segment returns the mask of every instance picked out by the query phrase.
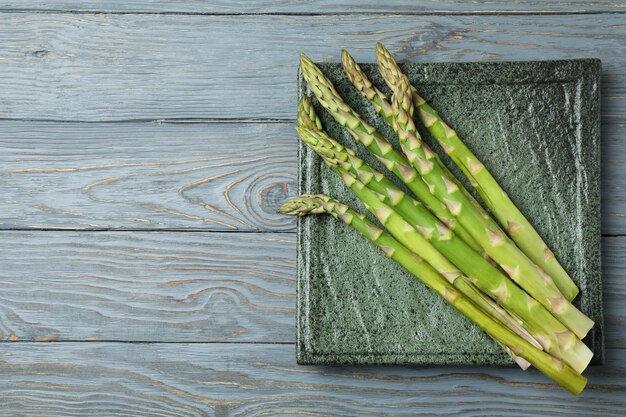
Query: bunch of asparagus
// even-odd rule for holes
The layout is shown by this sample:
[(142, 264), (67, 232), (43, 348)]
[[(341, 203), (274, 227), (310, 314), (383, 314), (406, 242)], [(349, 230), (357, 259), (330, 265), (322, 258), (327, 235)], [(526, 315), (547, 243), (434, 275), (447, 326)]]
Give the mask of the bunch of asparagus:
[[(392, 173), (401, 179), (413, 195), (406, 194), (382, 173), (369, 166), (351, 149), (327, 135), (308, 96), (304, 96), (299, 104), (297, 133), (305, 144), (320, 156), (323, 160), (359, 198), (385, 229), (375, 226), (364, 215), (325, 195), (304, 195), (286, 202), (280, 209), (281, 213), (300, 216), (326, 213), (350, 225), (446, 300), (498, 342), (522, 369), (534, 366), (576, 396), (583, 390), (587, 380), (581, 375), (594, 354), (582, 341), (594, 323), (571, 303), (579, 290), (534, 228), (509, 198), (484, 165), (419, 94), (384, 46), (378, 43), (376, 53), (379, 70), (392, 93), (390, 98), (374, 85), (346, 50), (342, 52), (343, 68), (353, 84), (396, 132), (401, 146), (399, 151), (345, 103), (332, 84), (308, 57), (301, 55), (301, 71), (311, 91), (323, 108)], [(467, 191), (420, 136), (415, 123), (421, 123), (439, 143), (477, 191), (489, 212)]]

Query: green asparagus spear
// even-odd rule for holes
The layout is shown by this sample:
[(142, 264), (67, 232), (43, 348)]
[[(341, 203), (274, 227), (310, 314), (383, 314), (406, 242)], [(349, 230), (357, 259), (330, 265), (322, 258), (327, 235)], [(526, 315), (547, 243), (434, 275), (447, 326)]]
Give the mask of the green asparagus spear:
[(397, 175), (418, 198), (441, 220), (445, 223), (470, 245), (476, 249), (481, 248), (472, 236), (457, 222), (444, 204), (431, 194), (426, 185), (420, 178), (416, 171), (401, 153), (395, 150), (392, 145), (376, 132), (374, 128), (362, 120), (341, 98), (332, 84), (306, 55), (301, 54), (301, 68), (303, 76), (306, 80), (310, 89), (317, 98), (324, 108), (328, 110), (338, 123), (347, 128), (351, 135), (366, 146), (386, 165), (387, 169)]
[(563, 360), (580, 373), (584, 370), (593, 356), (593, 352), (539, 303), (516, 285), (505, 275), (474, 251), (436, 218), (422, 205), (404, 193), (380, 173), (369, 167), (351, 151), (327, 136), (324, 132), (298, 128), (298, 134), (307, 145), (322, 157), (325, 162), (339, 174), (348, 187), (362, 200), (393, 236), (428, 262), (446, 278), (455, 279), (464, 274), (478, 287), (508, 311), (522, 320), (524, 326), (546, 351)]
[[(552, 277), (556, 285), (568, 301), (574, 299), (579, 291), (575, 284), (561, 265), (535, 229), (515, 205), (493, 177), (489, 171), (478, 159), (452, 129), (445, 123), (434, 109), (428, 105), (424, 99), (419, 96), (415, 88), (411, 86), (411, 97), (419, 118), (431, 134), (441, 145), (444, 150), (464, 173), (481, 196), (485, 203), (511, 238), (530, 259)], [(377, 44), (377, 59), (381, 73), (392, 90), (403, 75), (393, 57), (382, 44)]]
[(400, 264), (492, 337), (516, 354), (529, 362), (547, 376), (574, 395), (578, 395), (584, 388), (586, 384), (586, 379), (564, 363), (539, 349), (519, 336), (484, 312), (456, 289), (432, 268), (429, 264), (413, 253), (399, 242), (369, 221), (362, 215), (335, 200), (323, 195), (314, 196), (305, 195), (286, 202), (280, 209), (281, 213), (301, 216), (309, 214), (320, 214), (327, 213), (345, 222), (380, 248), (386, 255)]
[(494, 260), (508, 273), (511, 278), (548, 309), (580, 338), (585, 336), (594, 323), (567, 300), (547, 274), (530, 260), (484, 211), (477, 208), (433, 160), (432, 154), (423, 148), (421, 139), (412, 119), (413, 104), (410, 92), (410, 85), (406, 76), (401, 76), (396, 86), (396, 90), (392, 99), (393, 118), (404, 153), (434, 194), (447, 205), (450, 211), (481, 245), (489, 255)]

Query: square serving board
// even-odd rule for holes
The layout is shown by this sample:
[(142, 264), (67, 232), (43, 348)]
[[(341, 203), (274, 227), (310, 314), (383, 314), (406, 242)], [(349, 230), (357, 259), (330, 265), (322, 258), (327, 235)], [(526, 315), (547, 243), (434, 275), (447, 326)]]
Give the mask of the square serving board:
[[(419, 92), (457, 132), (490, 171), (552, 249), (581, 290), (574, 303), (597, 323), (585, 340), (595, 354), (592, 364), (603, 361), (603, 334), (600, 230), (600, 61), (592, 59), (554, 61), (457, 63), (409, 63), (400, 65)], [(328, 216), (309, 216), (298, 221), (297, 360), (299, 364), (456, 364), (512, 364), (511, 360), (496, 343), (477, 327), (350, 227)], [(299, 143), (299, 193), (326, 193), (365, 213), (365, 208), (341, 181), (315, 154)], [(386, 122), (349, 82), (339, 63), (319, 63), (320, 68), (334, 84), (346, 102), (397, 147), (397, 140)], [(312, 98), (315, 107), (329, 135), (357, 151), (361, 158), (383, 172), (387, 172), (362, 145), (356, 144), (348, 133)], [(374, 64), (363, 64), (362, 68), (377, 87), (386, 93), (390, 93)], [(465, 179), (426, 132), (421, 128), (423, 137), (443, 158), (448, 167), (471, 189)], [(299, 95), (311, 93), (299, 73)]]

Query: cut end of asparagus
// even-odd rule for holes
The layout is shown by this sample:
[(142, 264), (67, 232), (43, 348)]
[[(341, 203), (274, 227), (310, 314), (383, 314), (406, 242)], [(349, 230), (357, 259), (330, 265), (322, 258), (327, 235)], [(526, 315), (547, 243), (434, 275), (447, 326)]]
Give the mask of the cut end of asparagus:
[(517, 355), (507, 346), (499, 342), (498, 342), (501, 346), (511, 357), (520, 368), (525, 371), (526, 370), (531, 366), (531, 363), (525, 359)]
[[(558, 280), (553, 280), (565, 298), (569, 301), (571, 301), (575, 299), (579, 293), (579, 289), (573, 281), (569, 280), (562, 279)], [(567, 275), (567, 271), (566, 273), (564, 269), (562, 274)], [(558, 264), (558, 260), (557, 262), (555, 258), (554, 263)], [(553, 278), (557, 275), (551, 275)], [(559, 264), (560, 269), (562, 269)]]
[(578, 396), (584, 389), (587, 383), (587, 379), (581, 375), (573, 374), (569, 378), (565, 377), (560, 377), (558, 381), (559, 385), (564, 388), (568, 391), (575, 396)]
[(583, 339), (595, 324), (593, 320), (592, 320), (574, 306), (574, 305), (567, 303), (567, 307), (556, 317), (578, 337), (578, 338)]
[(587, 368), (594, 354), (581, 340), (577, 340), (574, 346), (561, 353), (563, 361), (569, 364), (574, 370), (580, 374)]
[(575, 396), (578, 396), (584, 389), (586, 385), (587, 381), (587, 379), (583, 377), (583, 381), (579, 384), (573, 388), (567, 390)]

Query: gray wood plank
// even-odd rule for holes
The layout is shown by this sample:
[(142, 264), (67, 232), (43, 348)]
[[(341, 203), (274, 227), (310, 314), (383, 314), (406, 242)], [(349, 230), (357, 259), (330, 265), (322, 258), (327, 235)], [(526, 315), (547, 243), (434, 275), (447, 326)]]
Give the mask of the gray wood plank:
[(216, 341), (293, 343), (295, 316), (295, 237), (291, 234), (103, 232), (40, 232), (1, 232), (0, 238), (0, 340), (9, 341), (97, 340), (191, 342)]
[(602, 0), (575, 0), (552, 2), (533, 0), (520, 0), (508, 2), (495, 2), (487, 0), (448, 0), (444, 1), (432, 0), (396, 0), (383, 2), (371, 0), (358, 1), (354, 0), (338, 2), (331, 0), (326, 0), (313, 2), (288, 0), (265, 0), (261, 1), (223, 0), (208, 2), (204, 0), (167, 1), (155, 0), (136, 0), (120, 2), (108, 0), (96, 3), (83, 0), (58, 0), (53, 3), (33, 0), (19, 2), (11, 1), (0, 1), (0, 10), (37, 11), (89, 11), (112, 12), (203, 13), (225, 14), (230, 13), (353, 13), (357, 12), (406, 14), (411, 13), (491, 13), (504, 12), (509, 13), (530, 12), (534, 13), (563, 12), (571, 13), (582, 12), (615, 12), (624, 10), (624, 4), (618, 1)]
[(216, 416), (220, 417), (284, 415), (295, 416), (486, 416), (548, 416), (555, 415), (582, 416), (623, 416), (626, 411), (626, 350), (614, 349), (607, 352), (608, 364), (603, 367), (594, 367), (585, 372), (590, 381), (585, 391), (576, 399), (534, 370), (522, 371), (516, 368), (480, 367), (442, 367), (420, 368), (390, 367), (305, 367), (294, 365), (293, 345), (172, 344), (87, 343), (17, 343), (4, 345), (0, 369), (0, 416), (161, 416)]
[(0, 117), (13, 119), (106, 120), (185, 118), (294, 118), (296, 94), (295, 77), (299, 52), (304, 51), (316, 60), (339, 60), (341, 47), (348, 47), (358, 61), (374, 61), (374, 42), (383, 40), (401, 60), (443, 61), (556, 59), (561, 58), (598, 57), (604, 61), (604, 114), (608, 123), (624, 122), (626, 111), (626, 28), (623, 14), (524, 16), (408, 16), (386, 15), (276, 16), (139, 15), (91, 14), (40, 14), (2, 13), (0, 17), (0, 39), (4, 40), (0, 54)]
[(52, 227), (88, 229), (99, 228), (139, 228), (143, 229), (190, 228), (213, 230), (294, 230), (295, 220), (275, 213), (279, 204), (295, 193), (296, 161), (296, 139), (293, 126), (286, 124), (232, 124), (80, 123), (0, 122), (0, 228), (47, 228)]
[[(0, 121), (0, 229), (30, 228), (117, 229), (173, 229), (294, 231), (294, 219), (276, 214), (278, 205), (295, 193), (297, 139), (291, 123), (262, 124), (240, 123), (72, 123)], [(622, 156), (626, 150), (626, 144), (622, 138), (623, 124), (605, 123), (602, 141), (603, 232), (609, 234), (626, 234), (626, 161)]]
[[(293, 342), (295, 335), (295, 238), (293, 234), (201, 233), (155, 232), (76, 232), (56, 231), (6, 232), (0, 232), (0, 335), (2, 340), (39, 341), (110, 340), (121, 341), (192, 342), (226, 341), (239, 342)], [(626, 335), (623, 324), (626, 320), (626, 260), (622, 255), (626, 249), (626, 237), (608, 237), (603, 240), (605, 335), (607, 348), (626, 348)]]

